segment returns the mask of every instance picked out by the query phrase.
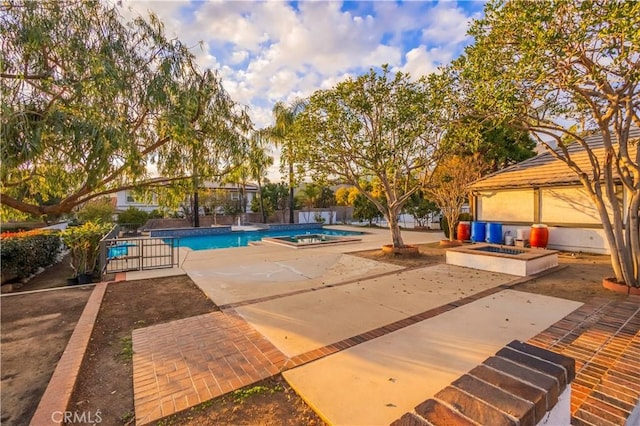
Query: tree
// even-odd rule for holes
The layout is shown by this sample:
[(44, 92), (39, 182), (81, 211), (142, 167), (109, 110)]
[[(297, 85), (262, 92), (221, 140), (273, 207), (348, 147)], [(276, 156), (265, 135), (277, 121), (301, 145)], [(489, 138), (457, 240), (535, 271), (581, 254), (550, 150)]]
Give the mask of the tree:
[(241, 216), (243, 212), (241, 202), (240, 200), (233, 200), (229, 196), (223, 205), (223, 211), (226, 216), (232, 216), (232, 222), (235, 223), (237, 217)]
[[(459, 78), (470, 90), (470, 97), (476, 99), (474, 107), (490, 120), (503, 122), (526, 130), (558, 160), (564, 162), (576, 175), (597, 208), (611, 253), (612, 264), (616, 279), (630, 286), (640, 287), (640, 227), (639, 220), (640, 200), (640, 142), (629, 135), (632, 129), (640, 127), (640, 3), (597, 0), (578, 2), (564, 0), (551, 3), (517, 1), (489, 3), (485, 9), (485, 17), (475, 22), (469, 31), (476, 41), (456, 63)], [(574, 162), (573, 144), (578, 144), (588, 156), (587, 164)], [(586, 135), (595, 133), (602, 137), (602, 146), (590, 146), (585, 140)], [(623, 187), (626, 208), (617, 196), (617, 184)]]
[(150, 216), (147, 212), (143, 211), (131, 206), (126, 210), (119, 213), (117, 219), (117, 223), (123, 225), (133, 225), (138, 228), (146, 223)]
[(321, 194), (321, 187), (314, 183), (309, 183), (304, 186), (304, 188), (300, 190), (300, 194), (303, 205), (307, 208), (307, 222), (309, 222), (310, 213), (312, 208), (317, 207), (317, 203), (319, 202)]
[[(337, 205), (345, 207), (349, 206), (353, 206), (353, 202), (357, 194), (357, 189), (354, 187), (350, 187), (342, 186), (335, 191), (335, 200)], [(346, 209), (343, 209), (343, 213), (342, 222), (346, 224)]]
[(475, 157), (469, 157), (451, 156), (442, 160), (435, 170), (429, 185), (425, 187), (425, 191), (429, 197), (434, 201), (446, 219), (449, 229), (449, 240), (453, 241), (455, 233), (454, 232), (462, 206), (468, 198), (469, 191), (471, 183), (480, 177), (483, 167), (482, 161)]
[(353, 217), (359, 220), (366, 220), (369, 222), (369, 226), (372, 226), (372, 221), (381, 215), (380, 211), (377, 206), (372, 202), (370, 198), (361, 193), (358, 193), (355, 198), (353, 204), (354, 206)]
[(431, 200), (427, 198), (422, 190), (421, 190), (414, 193), (409, 199), (405, 205), (404, 211), (412, 215), (420, 227), (425, 227), (429, 218), (439, 211), (438, 206)]
[(256, 181), (258, 186), (258, 194), (259, 210), (261, 214), (263, 223), (267, 223), (267, 213), (264, 204), (264, 198), (262, 195), (262, 186), (267, 174), (268, 168), (273, 165), (273, 157), (269, 156), (267, 151), (266, 144), (268, 137), (267, 131), (263, 129), (264, 130), (255, 131), (251, 137), (248, 157), (250, 177)]
[(250, 170), (249, 169), (248, 159), (244, 159), (239, 165), (235, 167), (233, 171), (229, 173), (224, 181), (235, 185), (238, 190), (238, 196), (239, 194), (238, 202), (239, 214), (241, 217), (241, 221), (244, 222), (244, 215), (247, 209), (246, 188), (248, 182)]
[(202, 197), (204, 206), (210, 211), (213, 216), (214, 220), (214, 224), (218, 225), (217, 224), (217, 215), (220, 209), (226, 204), (228, 197), (227, 191), (219, 188), (208, 190), (206, 194)]
[(98, 199), (94, 199), (84, 204), (77, 214), (77, 218), (81, 223), (94, 222), (109, 223), (113, 221), (113, 217), (115, 213), (115, 207), (109, 197), (105, 197)]
[[(492, 173), (532, 157), (536, 155), (536, 143), (528, 132), (500, 123), (493, 123), (484, 119), (477, 123), (470, 123), (473, 119), (463, 120), (458, 123), (454, 123), (447, 136), (454, 140), (452, 150), (456, 154), (463, 156), (479, 155), (487, 166), (483, 173)], [(478, 132), (477, 137), (464, 137), (474, 128)], [(458, 136), (457, 126), (464, 126), (463, 134)]]
[[(333, 177), (354, 186), (375, 205), (388, 222), (394, 249), (404, 247), (398, 220), (398, 216), (408, 198), (422, 186), (434, 162), (441, 131), (434, 125), (431, 96), (427, 79), (412, 81), (409, 75), (398, 72), (393, 76), (386, 65), (379, 74), (374, 70), (355, 79), (350, 78), (331, 89), (318, 91), (312, 95), (298, 120), (298, 133), (310, 169), (321, 175)], [(374, 178), (379, 180), (387, 204), (383, 204), (362, 185), (361, 181), (369, 181)]]
[(336, 203), (335, 195), (333, 190), (329, 187), (323, 184), (320, 188), (320, 194), (317, 202), (316, 207), (321, 208), (326, 208), (331, 209)]
[(288, 186), (284, 183), (266, 183), (263, 188), (261, 194), (265, 201), (265, 205), (271, 206), (273, 209), (282, 211), (282, 223), (285, 223), (285, 211), (287, 207), (289, 192)]
[(326, 209), (328, 209), (329, 217), (329, 225), (333, 224), (333, 208), (336, 204), (335, 194), (331, 188), (325, 184), (321, 185), (320, 194), (317, 202), (315, 207)]
[(147, 21), (141, 17), (126, 23), (116, 7), (97, 0), (79, 0), (15, 1), (7, 0), (0, 5), (1, 70), (2, 123), (0, 137), (0, 201), (3, 205), (38, 216), (68, 212), (91, 199), (124, 189), (142, 187), (159, 179), (151, 179), (147, 167), (153, 163), (166, 182), (193, 177), (192, 189), (198, 187), (198, 178), (222, 175), (228, 170), (229, 160), (236, 157), (244, 140), (243, 136), (251, 124), (245, 110), (237, 106), (223, 89), (220, 79), (214, 71), (197, 69), (193, 54), (179, 41), (165, 37), (162, 24), (153, 13)]
[(294, 223), (294, 217), (295, 203), (294, 192), (295, 186), (298, 180), (295, 166), (300, 154), (298, 147), (299, 142), (296, 138), (294, 126), (299, 114), (303, 111), (306, 103), (302, 100), (298, 100), (289, 105), (279, 102), (273, 107), (274, 125), (270, 130), (269, 134), (274, 143), (281, 147), (281, 156), (285, 161), (281, 163), (281, 172), (286, 171), (288, 176), (289, 194), (289, 223)]

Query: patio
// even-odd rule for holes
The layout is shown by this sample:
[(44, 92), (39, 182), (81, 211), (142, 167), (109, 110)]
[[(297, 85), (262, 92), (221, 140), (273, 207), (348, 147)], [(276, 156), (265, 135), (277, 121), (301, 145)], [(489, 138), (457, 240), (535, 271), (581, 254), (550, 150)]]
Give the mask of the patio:
[[(334, 247), (297, 251), (249, 247), (241, 251), (229, 250), (183, 253), (179, 269), (127, 273), (128, 281), (161, 275), (192, 274), (202, 287), (213, 283), (209, 290), (228, 301), (220, 311), (134, 330), (134, 395), (137, 424), (144, 424), (282, 372), (285, 379), (325, 421), (335, 424), (388, 424), (445, 386), (511, 339), (523, 340), (576, 358), (577, 374), (571, 408), (576, 424), (623, 424), (635, 409), (640, 393), (632, 368), (640, 357), (638, 298), (603, 300), (591, 298), (584, 303), (509, 289), (519, 285), (527, 288), (530, 279), (440, 264), (406, 269), (346, 254)], [(356, 249), (377, 248), (387, 237), (386, 232), (375, 230)], [(413, 233), (409, 238), (410, 243), (438, 239), (441, 235)], [(555, 282), (554, 276), (576, 276), (561, 269), (542, 280)], [(244, 265), (231, 276), (226, 269), (235, 260)], [(92, 297), (87, 309), (97, 312), (101, 299)], [(265, 272), (276, 265), (280, 268), (275, 274)], [(238, 282), (247, 286), (237, 291)], [(104, 291), (104, 283), (95, 288)]]
[[(389, 423), (424, 397), (424, 388), (438, 390), (511, 339), (529, 339), (579, 307), (580, 303), (541, 296), (505, 291), (508, 287), (521, 281), (518, 277), (442, 264), (429, 267), (408, 270), (342, 253), (355, 247), (323, 247), (303, 251), (277, 247), (256, 246), (244, 249), (240, 259), (236, 249), (186, 253), (181, 263), (183, 269), (224, 311), (215, 318), (191, 318), (180, 324), (157, 326), (139, 330), (133, 335), (136, 417), (139, 424), (149, 422), (280, 371), (301, 396), (329, 423)], [(228, 346), (225, 354), (213, 350), (223, 342), (238, 340), (240, 328), (264, 343), (266, 350), (243, 344)], [(377, 231), (365, 236), (357, 249), (378, 247), (388, 238), (386, 232)], [(438, 240), (440, 234), (408, 234), (412, 238)], [(193, 339), (199, 328), (207, 331), (207, 338)], [(157, 339), (163, 344), (153, 346), (148, 343)]]

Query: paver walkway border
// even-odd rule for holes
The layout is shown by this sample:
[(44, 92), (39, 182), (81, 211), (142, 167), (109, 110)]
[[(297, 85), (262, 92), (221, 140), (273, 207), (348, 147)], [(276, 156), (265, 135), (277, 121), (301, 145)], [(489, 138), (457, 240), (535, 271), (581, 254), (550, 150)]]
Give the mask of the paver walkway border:
[(108, 283), (103, 282), (96, 284), (75, 327), (73, 332), (49, 382), (45, 391), (31, 420), (30, 425), (37, 426), (63, 424), (63, 414), (68, 406), (93, 329)]

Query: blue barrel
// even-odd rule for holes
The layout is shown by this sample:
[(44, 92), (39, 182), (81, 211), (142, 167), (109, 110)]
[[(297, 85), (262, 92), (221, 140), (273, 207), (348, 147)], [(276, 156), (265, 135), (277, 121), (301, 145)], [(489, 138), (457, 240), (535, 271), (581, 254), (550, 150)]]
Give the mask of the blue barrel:
[(486, 226), (485, 222), (480, 222), (475, 221), (471, 222), (471, 240), (474, 242), (484, 242), (485, 240), (485, 226)]
[(502, 228), (502, 223), (486, 223), (486, 242), (496, 244), (501, 244), (503, 239)]

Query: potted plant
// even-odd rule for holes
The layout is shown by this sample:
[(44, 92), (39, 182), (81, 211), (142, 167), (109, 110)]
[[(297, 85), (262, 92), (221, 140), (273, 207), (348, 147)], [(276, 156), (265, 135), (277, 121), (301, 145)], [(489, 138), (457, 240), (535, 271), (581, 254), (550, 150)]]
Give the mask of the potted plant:
[(100, 241), (103, 237), (110, 229), (112, 225), (96, 222), (87, 222), (80, 226), (68, 228), (61, 233), (62, 240), (71, 252), (71, 266), (74, 271), (79, 284), (85, 284), (91, 282), (97, 265)]

